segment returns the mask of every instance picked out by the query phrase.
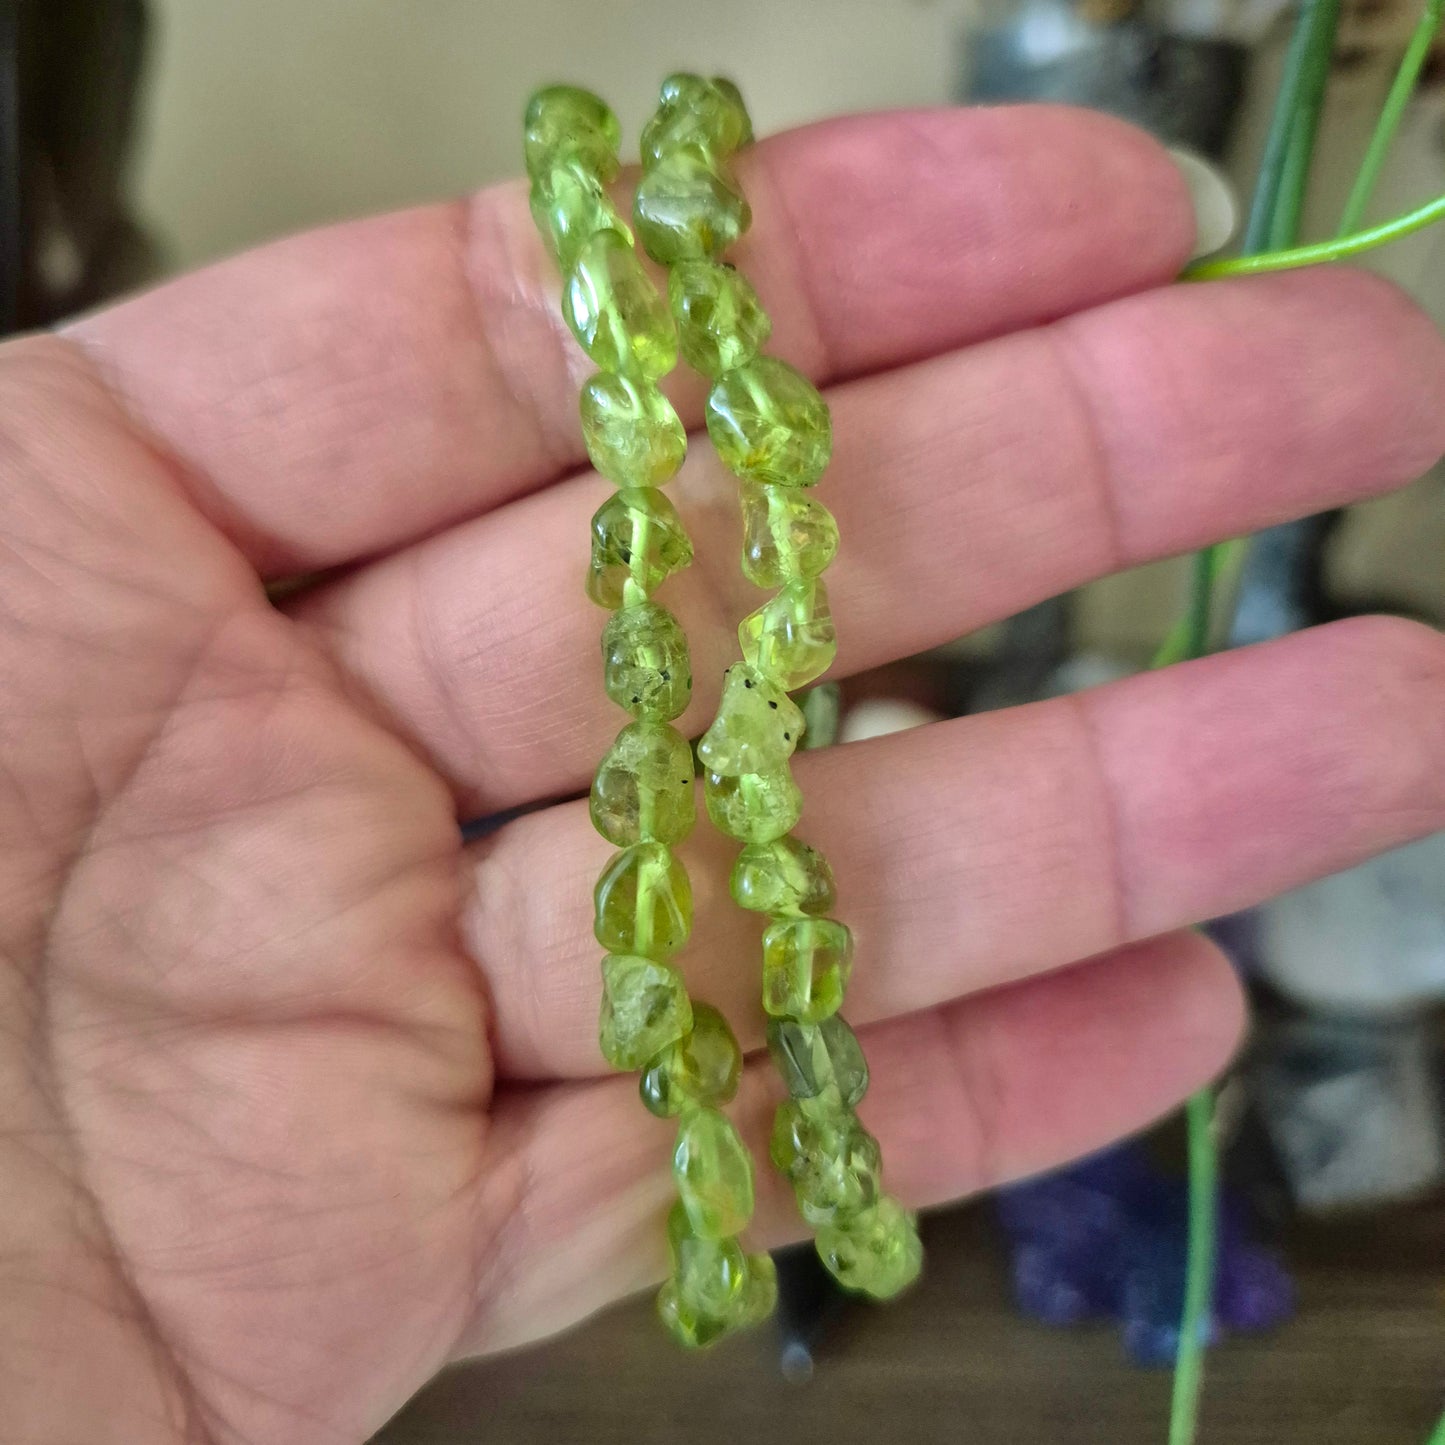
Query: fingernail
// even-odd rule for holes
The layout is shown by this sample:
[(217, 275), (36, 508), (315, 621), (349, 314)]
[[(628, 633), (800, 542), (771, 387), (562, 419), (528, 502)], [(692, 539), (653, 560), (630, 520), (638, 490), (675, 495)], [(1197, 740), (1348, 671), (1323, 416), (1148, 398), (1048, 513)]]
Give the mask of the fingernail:
[(1195, 153), (1181, 148), (1169, 148), (1169, 153), (1184, 178), (1190, 194), (1196, 221), (1196, 240), (1190, 256), (1192, 261), (1221, 249), (1233, 237), (1239, 216), (1239, 207), (1232, 185), (1216, 167)]

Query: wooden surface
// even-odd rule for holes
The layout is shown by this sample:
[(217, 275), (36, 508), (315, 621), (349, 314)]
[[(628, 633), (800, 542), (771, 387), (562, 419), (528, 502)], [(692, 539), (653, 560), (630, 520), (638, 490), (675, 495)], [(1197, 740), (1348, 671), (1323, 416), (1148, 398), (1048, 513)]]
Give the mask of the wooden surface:
[[(1116, 1334), (1107, 1326), (1055, 1332), (1019, 1319), (1008, 1302), (1001, 1245), (985, 1208), (974, 1207), (932, 1217), (926, 1225), (931, 1264), (924, 1284), (898, 1307), (852, 1309), (833, 1329), (810, 1383), (790, 1385), (778, 1375), (776, 1341), (764, 1332), (697, 1358), (681, 1356), (658, 1338), (647, 1301), (631, 1302), (546, 1345), (497, 1360), (458, 1367), (434, 1383), (376, 1439), (375, 1445), (491, 1445), (846, 1445), (933, 1445), (1165, 1445), (1168, 1374), (1137, 1370), (1123, 1361)], [(1201, 1445), (1424, 1445), (1445, 1403), (1445, 1203), (1360, 1222), (1295, 1230), (1287, 1245), (1301, 1291), (1298, 1318), (1274, 1335), (1229, 1342), (1209, 1356)]]

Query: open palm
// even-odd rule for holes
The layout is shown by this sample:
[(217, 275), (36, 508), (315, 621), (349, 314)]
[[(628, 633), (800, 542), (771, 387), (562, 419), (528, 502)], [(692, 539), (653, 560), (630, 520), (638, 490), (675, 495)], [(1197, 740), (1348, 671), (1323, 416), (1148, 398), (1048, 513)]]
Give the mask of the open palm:
[[(584, 469), (574, 398), (585, 364), (555, 320), (556, 277), (533, 238), (522, 189), (507, 185), (468, 202), (344, 226), (248, 255), (86, 320), (64, 337), (21, 340), (0, 351), (0, 813), (4, 946), (0, 969), (0, 1396), (15, 1440), (356, 1445), (447, 1359), (556, 1330), (659, 1274), (669, 1135), (596, 1053), (597, 963), (587, 892), (606, 850), (576, 800), (536, 808), (464, 847), (457, 821), (576, 795), (620, 720), (603, 705), (595, 649), (601, 617), (580, 595), (588, 518), (607, 488)], [(1445, 347), (1409, 304), (1375, 280), (1343, 272), (1169, 289), (1192, 244), (1186, 191), (1163, 152), (1117, 123), (1072, 111), (1027, 109), (894, 115), (834, 122), (760, 143), (740, 164), (758, 219), (739, 255), (777, 321), (774, 348), (828, 384), (838, 443), (826, 490), (845, 534), (833, 592), (846, 673), (940, 642), (1106, 572), (1400, 485), (1445, 447)], [(893, 1191), (925, 1206), (1064, 1159), (1156, 1117), (1225, 1062), (1242, 1024), (1230, 971), (1186, 926), (1443, 825), (1445, 644), (1423, 628), (1373, 619), (1060, 700), (799, 758), (807, 835), (833, 857), (860, 955), (849, 1007), (874, 1064), (865, 1120), (882, 1141)], [(701, 555), (665, 594), (694, 641), (693, 732), (708, 718), (743, 610), (731, 481), (699, 446), (673, 489)], [(760, 1044), (753, 924), (727, 904), (722, 842), (698, 836), (689, 984)], [(760, 1170), (759, 1244), (798, 1232), (787, 1195)], [(737, 1116), (758, 1141), (771, 1104), (767, 1070), (750, 1064)], [(263, 581), (314, 578), (272, 603)], [(677, 402), (695, 424), (699, 394), (680, 382)]]

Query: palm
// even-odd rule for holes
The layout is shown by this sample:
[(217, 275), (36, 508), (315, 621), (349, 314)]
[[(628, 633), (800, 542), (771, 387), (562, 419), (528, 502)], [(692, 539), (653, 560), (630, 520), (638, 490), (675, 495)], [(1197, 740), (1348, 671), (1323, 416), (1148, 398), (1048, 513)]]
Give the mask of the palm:
[[(0, 1159), (37, 1218), (65, 1217), (75, 1309), (154, 1438), (356, 1442), (448, 1357), (557, 1329), (656, 1274), (667, 1139), (622, 1080), (600, 1079), (585, 881), (605, 853), (575, 802), (542, 809), (465, 848), (456, 818), (576, 792), (611, 728), (587, 662), (598, 624), (573, 591), (579, 542), (601, 487), (583, 475), (549, 309), (553, 279), (525, 241), (525, 208), (511, 189), (477, 202), (460, 271), (454, 212), (419, 213), (290, 243), (85, 322), (78, 335), (128, 414), (72, 346), (24, 342), (0, 370), (13, 454), (4, 497), (0, 645), (6, 680), (6, 1021), (21, 1042)], [(1383, 289), (1325, 276), (1095, 304), (1166, 281), (1188, 242), (1183, 200), (1157, 153), (1112, 125), (1049, 111), (874, 119), (765, 145), (792, 195), (760, 210), (751, 265), (779, 318), (777, 349), (848, 375), (912, 364), (837, 391), (836, 505), (847, 539), (834, 600), (851, 668), (920, 648), (1109, 569), (1407, 480), (1438, 448), (1442, 354), (1434, 335)], [(828, 847), (865, 952), (851, 1003), (875, 1068), (867, 1112), (899, 1193), (924, 1205), (1060, 1159), (1146, 1121), (1219, 1066), (1237, 1033), (1238, 999), (1218, 957), (1177, 928), (1439, 825), (1445, 801), (1429, 791), (1440, 650), (1424, 633), (1383, 627), (1340, 631), (1065, 702), (804, 760), (805, 831)], [(693, 982), (759, 1043), (745, 923), (724, 905), (719, 847), (699, 839)], [(703, 547), (704, 565), (671, 589), (694, 643), (703, 719), (743, 600), (725, 548)], [(912, 205), (827, 209), (846, 160), (848, 186), (897, 200), (900, 170), (943, 154), (964, 170), (993, 164), (1000, 191), (987, 218), (930, 174)], [(725, 482), (698, 454), (677, 487), (697, 539), (725, 527)], [(858, 214), (919, 270), (850, 282), (846, 255), (872, 244)], [(273, 608), (257, 579), (335, 566), (347, 570)], [(819, 268), (842, 318), (804, 315), (796, 282), (803, 264)], [(766, 1126), (768, 1075), (752, 1066), (738, 1110), (755, 1139)], [(757, 1225), (763, 1242), (797, 1231), (782, 1194), (764, 1186)], [(965, 342), (1073, 312), (1073, 322), (960, 351)], [(935, 256), (916, 237), (1003, 228)], [(1104, 180), (1113, 208), (1091, 216), (1083, 198)], [(971, 283), (967, 317), (950, 310), (960, 276)], [(1311, 371), (1292, 363), (1325, 333)], [(808, 229), (796, 250), (783, 205)]]

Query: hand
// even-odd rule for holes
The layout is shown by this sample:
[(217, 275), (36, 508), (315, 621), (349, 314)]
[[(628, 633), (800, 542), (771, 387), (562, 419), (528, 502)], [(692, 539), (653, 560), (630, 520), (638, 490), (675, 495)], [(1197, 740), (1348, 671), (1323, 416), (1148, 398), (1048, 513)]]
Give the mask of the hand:
[[(464, 848), (456, 820), (577, 795), (622, 718), (604, 703), (595, 651), (603, 616), (581, 596), (587, 519), (608, 488), (583, 470), (575, 392), (588, 367), (557, 321), (558, 279), (533, 235), (522, 188), (509, 184), (468, 202), (339, 227), (260, 250), (0, 354), (0, 630), (5, 951), (0, 970), (0, 1385), (11, 1440), (356, 1445), (448, 1358), (537, 1338), (660, 1276), (670, 1134), (598, 1057), (590, 884), (607, 852), (577, 801), (543, 806)], [(1163, 152), (1113, 121), (1059, 109), (901, 114), (840, 121), (761, 142), (740, 163), (757, 220), (738, 256), (775, 316), (774, 350), (829, 383), (838, 447), (822, 493), (844, 529), (832, 585), (844, 674), (938, 643), (1107, 572), (1389, 489), (1421, 473), (1445, 446), (1445, 348), (1422, 316), (1382, 282), (1342, 271), (1170, 288), (1192, 244), (1187, 194)], [(1369, 619), (1055, 701), (800, 758), (805, 834), (832, 857), (860, 953), (848, 1005), (874, 1066), (865, 1119), (882, 1140), (891, 1188), (922, 1207), (1061, 1161), (1150, 1121), (1222, 1067), (1241, 1033), (1241, 995), (1219, 954), (1183, 928), (1443, 826), (1445, 642), (1407, 623)], [(733, 483), (699, 444), (674, 489), (700, 556), (663, 594), (691, 636), (698, 687), (683, 729), (701, 730), (752, 595), (737, 573)], [(759, 1047), (755, 926), (726, 902), (726, 846), (702, 825), (689, 858), (700, 904), (687, 975)], [(790, 1200), (761, 1163), (757, 1243), (800, 1233)], [(761, 1147), (774, 1087), (755, 1059), (737, 1113)], [(261, 581), (327, 574), (273, 606)], [(679, 404), (698, 422), (699, 388), (679, 380)]]

